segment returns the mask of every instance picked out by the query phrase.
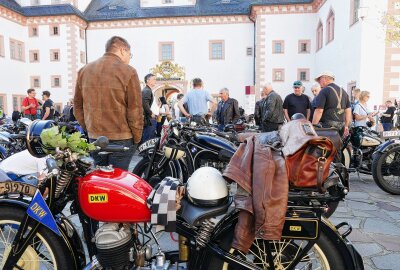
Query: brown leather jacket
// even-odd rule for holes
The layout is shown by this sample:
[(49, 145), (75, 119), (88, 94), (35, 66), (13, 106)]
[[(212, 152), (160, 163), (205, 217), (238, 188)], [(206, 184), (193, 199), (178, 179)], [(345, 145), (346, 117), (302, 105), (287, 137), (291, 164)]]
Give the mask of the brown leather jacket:
[(117, 55), (110, 53), (105, 53), (102, 57), (95, 61), (86, 65), (79, 71), (75, 90), (74, 101), (74, 115), (82, 127), (87, 130), (90, 138), (95, 139), (101, 136), (105, 136), (112, 140), (124, 140), (133, 138), (135, 144), (139, 143), (142, 135), (143, 125), (143, 112), (141, 91), (138, 76), (136, 70), (132, 67), (124, 63)]
[[(229, 164), (224, 172), (223, 176), (229, 180), (235, 181), (240, 187), (235, 197), (235, 202), (236, 208), (240, 209), (239, 221), (236, 227), (232, 246), (237, 249), (247, 253), (255, 237), (262, 238), (266, 240), (279, 240), (281, 236), (286, 214), (288, 198), (288, 180), (286, 172), (285, 161), (279, 151), (274, 151), (266, 144), (262, 144), (260, 138), (263, 134), (247, 138), (245, 143), (242, 143), (232, 158)], [(241, 187), (245, 192), (240, 192)]]

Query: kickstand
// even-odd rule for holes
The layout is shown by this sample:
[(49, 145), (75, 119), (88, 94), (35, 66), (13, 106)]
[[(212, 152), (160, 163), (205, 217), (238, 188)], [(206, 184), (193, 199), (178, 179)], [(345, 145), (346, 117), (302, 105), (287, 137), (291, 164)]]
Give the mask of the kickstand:
[(367, 182), (361, 178), (359, 170), (357, 170), (357, 174), (359, 181), (360, 181), (366, 184)]

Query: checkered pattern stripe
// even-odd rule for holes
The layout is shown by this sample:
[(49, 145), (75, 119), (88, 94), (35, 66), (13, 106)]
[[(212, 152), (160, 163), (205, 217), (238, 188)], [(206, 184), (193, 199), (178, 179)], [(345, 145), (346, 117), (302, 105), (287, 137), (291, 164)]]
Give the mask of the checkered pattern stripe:
[(176, 195), (177, 189), (180, 184), (179, 180), (171, 177), (165, 177), (159, 185), (157, 185), (150, 195), (148, 201), (149, 208), (151, 209), (151, 224), (165, 227), (165, 231), (170, 232), (175, 232), (176, 228)]

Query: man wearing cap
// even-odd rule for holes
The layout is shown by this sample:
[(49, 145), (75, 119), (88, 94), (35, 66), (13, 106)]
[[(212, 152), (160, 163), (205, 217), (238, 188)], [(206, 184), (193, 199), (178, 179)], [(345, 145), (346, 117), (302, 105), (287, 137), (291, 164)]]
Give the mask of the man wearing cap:
[(286, 120), (289, 122), (291, 118), (295, 113), (299, 113), (303, 114), (306, 118), (307, 119), (309, 119), (310, 115), (310, 107), (311, 109), (310, 101), (307, 95), (303, 94), (303, 85), (301, 81), (296, 81), (293, 83), (293, 87), (294, 93), (288, 95), (285, 99), (283, 105), (283, 109)]
[(320, 84), (322, 88), (317, 98), (316, 107), (312, 122), (314, 124), (320, 124), (324, 127), (333, 127), (337, 129), (341, 135), (348, 136), (349, 134), (349, 127), (352, 120), (352, 116), (349, 96), (348, 96), (346, 92), (337, 85), (334, 82), (335, 77), (332, 72), (327, 71), (320, 74), (314, 79)]

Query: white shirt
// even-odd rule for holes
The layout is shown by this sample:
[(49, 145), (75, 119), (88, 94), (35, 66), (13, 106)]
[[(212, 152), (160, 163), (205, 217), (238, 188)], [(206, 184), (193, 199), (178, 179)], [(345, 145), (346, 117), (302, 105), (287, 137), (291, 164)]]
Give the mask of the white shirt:
[[(367, 116), (370, 112), (368, 108), (363, 106), (361, 103), (357, 103), (354, 108), (354, 109), (353, 113), (356, 114), (360, 116)], [(370, 120), (367, 117), (366, 119), (360, 120), (355, 120), (354, 124), (355, 124), (356, 127), (361, 126), (367, 127), (365, 126), (367, 126), (366, 122)]]
[(26, 175), (35, 174), (39, 175), (39, 174), (46, 169), (46, 157), (42, 158), (37, 158), (31, 155), (28, 150), (24, 150), (9, 157), (4, 160), (0, 162), (0, 169), (6, 172), (11, 172), (18, 175)]

